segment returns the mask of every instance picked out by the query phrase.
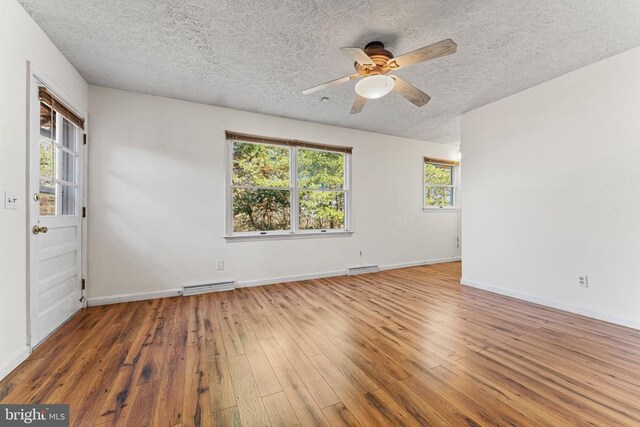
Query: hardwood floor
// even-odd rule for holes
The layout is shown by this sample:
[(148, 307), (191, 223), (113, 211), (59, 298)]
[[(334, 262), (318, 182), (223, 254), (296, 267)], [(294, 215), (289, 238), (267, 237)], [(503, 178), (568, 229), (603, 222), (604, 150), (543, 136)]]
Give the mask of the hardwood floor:
[(640, 425), (640, 332), (459, 285), (460, 263), (449, 263), (357, 276), (313, 280), (190, 297), (179, 297), (90, 308), (82, 311), (44, 343), (0, 384), (0, 403), (70, 403), (72, 425), (182, 426), (203, 425), (287, 426), (300, 425), (520, 425)]

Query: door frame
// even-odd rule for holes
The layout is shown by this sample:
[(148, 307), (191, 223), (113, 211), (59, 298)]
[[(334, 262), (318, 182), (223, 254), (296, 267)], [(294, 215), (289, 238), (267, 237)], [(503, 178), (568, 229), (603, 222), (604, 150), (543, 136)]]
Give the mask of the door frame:
[[(35, 127), (39, 125), (39, 105), (38, 86), (44, 86), (76, 114), (85, 120), (85, 128), (83, 133), (87, 138), (88, 120), (88, 113), (77, 108), (77, 104), (29, 61), (27, 61), (26, 144), (26, 175), (25, 179), (26, 195), (25, 200), (26, 222), (26, 267), (27, 343), (30, 354), (37, 345), (33, 343), (32, 330), (34, 317), (32, 299), (32, 279), (35, 275), (34, 269), (36, 264), (33, 240), (32, 228), (38, 216), (31, 191), (31, 174), (33, 170), (32, 160), (32, 144), (40, 143), (34, 139), (40, 137)], [(82, 213), (87, 204), (88, 160), (88, 144), (84, 145), (81, 140), (81, 173), (79, 179), (79, 183), (82, 189), (81, 203)], [(87, 277), (87, 217), (81, 214), (81, 275), (83, 279)], [(80, 292), (84, 300), (81, 308), (87, 307), (86, 288)]]

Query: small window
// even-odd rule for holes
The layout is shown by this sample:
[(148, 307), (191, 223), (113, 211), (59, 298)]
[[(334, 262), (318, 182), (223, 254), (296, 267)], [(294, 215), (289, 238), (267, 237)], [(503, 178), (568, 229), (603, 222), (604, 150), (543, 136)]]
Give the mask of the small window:
[(226, 231), (230, 235), (250, 235), (293, 234), (314, 232), (348, 231), (348, 215), (349, 189), (348, 170), (350, 149), (346, 147), (325, 148), (307, 143), (299, 147), (296, 141), (254, 141), (255, 137), (248, 138), (232, 137), (228, 135), (231, 151), (229, 224)]
[(291, 229), (290, 201), (291, 197), (290, 178), (290, 151), (288, 147), (283, 147), (240, 142), (235, 141), (233, 145), (232, 185), (233, 215), (233, 232), (250, 232), (286, 230)]
[(40, 102), (40, 146), (39, 189), (38, 199), (39, 203), (39, 215), (44, 216), (71, 216), (78, 215), (78, 210), (76, 205), (79, 183), (79, 155), (77, 143), (79, 136), (79, 127), (62, 114), (43, 101)]
[(298, 149), (299, 223), (300, 230), (345, 229), (345, 154), (309, 149)]
[(424, 170), (424, 202), (423, 206), (425, 209), (438, 208), (452, 208), (456, 207), (456, 179), (458, 163), (444, 160), (429, 159), (425, 157)]

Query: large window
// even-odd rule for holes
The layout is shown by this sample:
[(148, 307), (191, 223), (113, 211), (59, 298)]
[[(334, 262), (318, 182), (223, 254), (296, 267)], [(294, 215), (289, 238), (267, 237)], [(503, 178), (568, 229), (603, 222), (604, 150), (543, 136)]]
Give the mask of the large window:
[(284, 141), (245, 136), (228, 133), (230, 148), (230, 187), (227, 235), (249, 235), (300, 234), (317, 232), (326, 233), (349, 230), (349, 160), (351, 149), (344, 147), (331, 147), (293, 141)]
[(425, 158), (424, 167), (424, 201), (423, 208), (428, 209), (455, 208), (457, 203), (457, 182), (456, 184), (457, 174), (458, 162), (444, 160)]

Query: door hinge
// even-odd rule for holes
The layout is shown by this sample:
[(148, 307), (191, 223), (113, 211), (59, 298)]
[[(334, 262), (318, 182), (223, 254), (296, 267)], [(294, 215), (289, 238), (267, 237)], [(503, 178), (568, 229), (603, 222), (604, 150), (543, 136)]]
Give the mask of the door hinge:
[(84, 278), (82, 278), (81, 281), (81, 289), (84, 290), (85, 290), (86, 286), (86, 283)]
[(84, 207), (82, 209), (82, 217), (85, 218), (86, 218), (87, 209), (88, 208)]
[(87, 145), (87, 135), (85, 132), (83, 135), (83, 145)]

